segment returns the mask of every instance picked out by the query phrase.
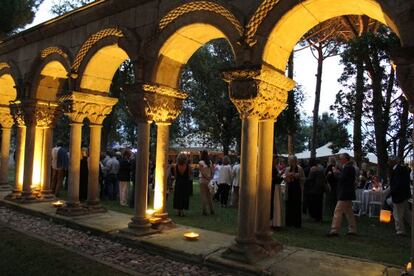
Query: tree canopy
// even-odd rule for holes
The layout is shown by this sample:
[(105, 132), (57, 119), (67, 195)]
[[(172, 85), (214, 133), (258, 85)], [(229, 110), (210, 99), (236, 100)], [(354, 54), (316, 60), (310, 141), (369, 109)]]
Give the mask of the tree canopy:
[(6, 38), (33, 21), (36, 12), (39, 6), (44, 0), (2, 0), (0, 7), (0, 40)]

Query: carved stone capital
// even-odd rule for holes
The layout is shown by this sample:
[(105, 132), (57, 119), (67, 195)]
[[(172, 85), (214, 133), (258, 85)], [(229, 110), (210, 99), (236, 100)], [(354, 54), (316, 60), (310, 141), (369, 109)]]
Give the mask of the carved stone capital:
[(187, 98), (187, 94), (172, 88), (160, 85), (142, 84), (144, 85), (133, 86), (129, 87), (127, 96), (128, 108), (131, 114), (137, 122), (140, 121), (154, 121), (157, 123), (172, 123), (179, 115), (182, 109), (182, 101)]
[(11, 128), (14, 124), (13, 116), (11, 115), (10, 108), (7, 106), (1, 106), (0, 104), (0, 124), (2, 128)]
[(275, 120), (286, 107), (288, 92), (294, 88), (295, 82), (277, 71), (263, 65), (261, 68), (238, 69), (233, 71), (223, 72), (224, 79), (229, 83), (229, 91), (231, 100), (235, 105), (239, 112), (242, 119), (252, 117), (257, 117), (262, 120)]
[(64, 107), (64, 111), (67, 116), (69, 116), (72, 122), (82, 123), (85, 118), (88, 118), (92, 124), (97, 125), (101, 125), (103, 121), (111, 112), (113, 107), (119, 100), (114, 98), (98, 95), (96, 95), (78, 92), (73, 91), (69, 94), (60, 96), (59, 100)]
[(17, 101), (13, 102), (10, 106), (14, 120), (19, 127), (28, 126), (34, 126), (42, 128), (49, 128), (54, 126), (56, 119), (59, 115), (60, 111), (58, 103), (54, 102), (50, 102), (38, 100), (26, 99), (27, 100)]

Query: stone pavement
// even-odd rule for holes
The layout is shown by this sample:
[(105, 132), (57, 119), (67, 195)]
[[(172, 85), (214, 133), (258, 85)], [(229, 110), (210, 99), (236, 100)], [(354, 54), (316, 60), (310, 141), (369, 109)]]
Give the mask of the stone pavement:
[[(200, 229), (181, 226), (152, 235), (127, 239), (118, 235), (118, 230), (126, 228), (131, 216), (111, 211), (104, 213), (71, 218), (58, 215), (50, 203), (38, 203), (21, 205), (4, 201), (0, 202), (8, 208), (0, 208), (0, 221), (13, 227), (25, 227), (36, 234), (56, 238), (56, 242), (62, 243), (66, 246), (78, 246), (88, 253), (108, 262), (151, 275), (164, 275), (163, 272), (173, 275), (218, 275), (216, 271), (229, 272), (233, 275), (255, 274), (278, 275), (310, 275), (367, 276), (387, 275), (396, 276), (401, 274), (402, 268), (390, 267), (379, 263), (322, 252), (299, 248), (286, 247), (282, 252), (271, 258), (262, 261), (255, 265), (242, 264), (221, 258), (220, 253), (234, 241), (234, 236)], [(200, 241), (192, 242), (183, 240), (183, 234), (190, 230), (200, 233)], [(37, 216), (41, 216), (50, 220), (36, 218), (20, 213), (25, 212)], [(31, 223), (21, 223), (25, 221), (34, 221), (33, 228)], [(57, 221), (61, 224), (52, 223), (51, 220)], [(100, 238), (92, 234), (100, 234)], [(195, 263), (199, 265), (191, 265), (187, 263)], [(14, 216), (22, 219), (13, 219)], [(157, 254), (155, 256), (145, 253)], [(62, 226), (62, 223), (70, 227)], [(17, 212), (9, 209), (14, 208)]]

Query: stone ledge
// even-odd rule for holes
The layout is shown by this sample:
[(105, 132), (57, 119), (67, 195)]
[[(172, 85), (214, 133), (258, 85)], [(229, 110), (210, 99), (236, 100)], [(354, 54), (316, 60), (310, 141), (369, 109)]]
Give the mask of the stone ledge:
[[(259, 261), (253, 265), (232, 261), (221, 257), (222, 252), (234, 241), (234, 236), (196, 228), (178, 225), (177, 228), (147, 236), (137, 237), (126, 237), (119, 234), (119, 230), (125, 228), (130, 220), (130, 216), (110, 211), (103, 214), (86, 215), (81, 217), (64, 217), (55, 213), (55, 208), (51, 207), (50, 203), (22, 204), (0, 200), (0, 204), (31, 215), (46, 218), (76, 229), (90, 232), (96, 235), (105, 237), (110, 239), (135, 248), (144, 249), (150, 253), (155, 253), (180, 260), (209, 267), (216, 270), (228, 272), (237, 275), (282, 275), (331, 276), (333, 270), (337, 276), (378, 275), (400, 276), (403, 269), (399, 267), (346, 256), (300, 248), (290, 247), (284, 247), (284, 250), (273, 256)], [(196, 242), (185, 241), (182, 234), (188, 231), (194, 231), (200, 233), (200, 240)], [(117, 216), (122, 217), (117, 219), (119, 227), (108, 228), (106, 224)]]

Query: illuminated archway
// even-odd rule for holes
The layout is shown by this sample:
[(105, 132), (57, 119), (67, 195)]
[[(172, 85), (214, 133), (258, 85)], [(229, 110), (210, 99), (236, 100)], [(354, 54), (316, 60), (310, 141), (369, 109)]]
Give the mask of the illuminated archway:
[(128, 54), (121, 48), (116, 44), (106, 46), (98, 50), (91, 58), (85, 68), (81, 76), (80, 86), (81, 90), (90, 91), (109, 92), (112, 82), (114, 75), (124, 61), (125, 62), (129, 57)]
[(152, 81), (156, 83), (175, 88), (179, 88), (179, 81), (183, 67), (197, 50), (209, 42), (216, 39), (223, 38), (230, 41), (225, 33), (217, 27), (209, 24), (201, 23), (194, 23), (180, 28), (169, 37), (162, 46), (158, 54), (158, 61)]
[(3, 74), (2, 75), (0, 71), (0, 105), (3, 105), (8, 106), (10, 102), (15, 100), (17, 96), (16, 84), (11, 74), (7, 73)]
[(263, 51), (262, 59), (265, 64), (271, 65), (279, 71), (284, 72), (289, 57), (293, 49), (302, 36), (308, 31), (320, 23), (335, 17), (346, 15), (365, 15), (382, 23), (388, 26), (395, 32), (399, 34), (398, 28), (391, 18), (385, 13), (379, 3), (373, 0), (351, 0), (347, 1), (331, 0), (308, 0), (297, 5), (284, 14), (270, 33)]
[[(10, 102), (15, 101), (17, 96), (16, 83), (14, 78), (12, 75), (11, 69), (8, 64), (4, 63), (0, 63), (0, 124), (2, 129), (1, 150), (1, 160), (2, 160), (0, 168), (0, 183), (4, 184), (8, 183), (8, 172), (9, 168), (8, 164), (9, 160), (11, 128), (14, 124), (13, 118), (12, 118), (10, 110)], [(16, 175), (16, 189), (21, 190), (23, 182), (23, 171), (21, 168)], [(17, 162), (16, 166), (22, 168), (24, 164), (21, 162)]]
[[(156, 67), (153, 77), (151, 81), (157, 84), (179, 90), (181, 74), (183, 68), (194, 54), (195, 52), (208, 43), (216, 39), (226, 39), (232, 47), (233, 46), (225, 32), (216, 26), (205, 23), (194, 23), (180, 27), (175, 30), (165, 41), (160, 48), (157, 58), (158, 61)], [(157, 213), (161, 213), (165, 207), (165, 186), (161, 182), (163, 178), (165, 167), (160, 164), (156, 164), (154, 195), (154, 209)], [(157, 144), (162, 142), (162, 134), (158, 124), (157, 137)], [(157, 147), (157, 159), (161, 155), (158, 151), (163, 149)]]
[(65, 82), (68, 77), (68, 71), (65, 67), (60, 61), (52, 60), (45, 65), (41, 70), (37, 85), (35, 87), (35, 98), (39, 100), (48, 101), (57, 101), (56, 96), (64, 86)]

